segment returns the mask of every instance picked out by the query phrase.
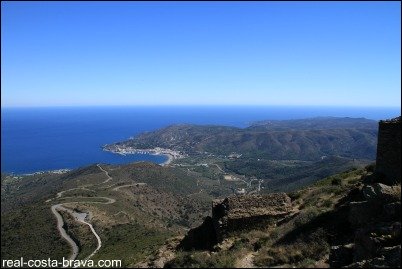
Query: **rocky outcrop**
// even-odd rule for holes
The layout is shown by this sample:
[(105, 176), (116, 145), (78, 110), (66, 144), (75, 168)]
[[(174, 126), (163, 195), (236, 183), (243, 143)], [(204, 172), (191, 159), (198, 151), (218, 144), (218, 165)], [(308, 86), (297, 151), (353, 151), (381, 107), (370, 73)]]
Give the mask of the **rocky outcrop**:
[(393, 119), (379, 122), (378, 141), (377, 149), (376, 166), (376, 173), (383, 176), (382, 181), (386, 184), (391, 185), (401, 182), (401, 116)]
[(362, 188), (361, 193), (365, 200), (363, 201), (352, 201), (349, 205), (350, 209), (349, 220), (353, 227), (358, 227), (371, 222), (380, 220), (387, 221), (400, 218), (400, 212), (398, 212), (398, 206), (400, 210), (400, 186), (388, 186), (380, 183), (376, 183), (372, 185), (366, 185)]
[(401, 252), (401, 247), (402, 246), (399, 245), (392, 247), (387, 247), (383, 248), (380, 252), (380, 256), (372, 259), (364, 260), (345, 266), (345, 268), (399, 268), (401, 264), (400, 254)]
[(364, 196), (368, 201), (379, 202), (381, 202), (380, 201), (385, 203), (390, 202), (395, 202), (399, 200), (400, 200), (399, 194), (400, 190), (400, 186), (388, 186), (380, 183), (376, 183), (372, 185), (367, 185), (363, 187), (362, 191)]
[(364, 197), (365, 201), (351, 201), (349, 204), (349, 221), (351, 226), (354, 230), (351, 243), (342, 245), (332, 246), (329, 259), (331, 267), (400, 267), (401, 255), (395, 249), (400, 249), (401, 235), (400, 192), (400, 186), (389, 186), (379, 183), (371, 185), (365, 185), (361, 190), (361, 197)]

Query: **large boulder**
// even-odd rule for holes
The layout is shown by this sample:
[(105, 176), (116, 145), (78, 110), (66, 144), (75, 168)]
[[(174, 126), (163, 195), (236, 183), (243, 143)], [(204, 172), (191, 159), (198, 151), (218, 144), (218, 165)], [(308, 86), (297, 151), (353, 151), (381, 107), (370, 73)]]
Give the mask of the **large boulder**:
[(378, 223), (375, 225), (365, 227), (360, 229), (356, 231), (354, 243), (355, 242), (354, 261), (357, 262), (370, 259), (374, 257), (378, 257), (383, 249), (387, 247), (392, 247), (400, 244), (401, 232), (401, 222), (395, 222), (393, 223)]
[(401, 265), (401, 245), (395, 245), (397, 246), (389, 247), (385, 247), (381, 250), (379, 254), (387, 261), (387, 265), (390, 267), (400, 267)]
[(358, 202), (350, 202), (349, 222), (351, 223), (352, 227), (359, 227), (365, 225), (370, 222), (376, 219), (380, 215), (382, 210), (382, 206), (380, 204), (374, 203), (367, 201), (360, 201)]
[(383, 206), (383, 215), (386, 220), (400, 220), (401, 218), (401, 202), (396, 202), (392, 203), (386, 204)]
[(378, 183), (376, 183), (372, 185), (367, 185), (363, 187), (362, 191), (365, 198), (366, 199), (370, 201), (375, 201), (384, 203), (389, 202), (387, 203), (393, 202), (400, 201), (400, 186), (389, 186), (384, 184)]

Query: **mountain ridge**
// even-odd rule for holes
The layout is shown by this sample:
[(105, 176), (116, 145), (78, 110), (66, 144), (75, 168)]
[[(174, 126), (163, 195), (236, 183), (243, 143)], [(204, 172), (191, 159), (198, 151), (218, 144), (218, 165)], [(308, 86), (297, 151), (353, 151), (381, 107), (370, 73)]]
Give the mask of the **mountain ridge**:
[[(141, 149), (159, 147), (179, 151), (191, 155), (201, 154), (206, 152), (218, 155), (228, 155), (234, 152), (244, 155), (267, 159), (278, 159), (319, 160), (322, 156), (331, 155), (339, 155), (344, 157), (368, 159), (375, 159), (378, 124), (375, 120), (348, 118), (332, 118), (329, 124), (321, 124), (327, 117), (297, 120), (276, 121), (273, 127), (272, 122), (241, 128), (228, 126), (210, 125), (199, 125), (187, 124), (173, 125), (154, 131), (141, 134), (131, 139), (103, 146), (107, 150), (112, 150), (118, 147), (129, 147)], [(292, 127), (295, 121), (299, 123)]]

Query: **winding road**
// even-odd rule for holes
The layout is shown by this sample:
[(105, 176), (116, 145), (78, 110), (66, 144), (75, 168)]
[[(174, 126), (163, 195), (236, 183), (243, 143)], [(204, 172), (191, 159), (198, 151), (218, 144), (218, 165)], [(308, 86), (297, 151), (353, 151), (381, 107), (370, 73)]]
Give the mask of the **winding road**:
[(64, 228), (63, 229), (64, 224), (63, 219), (59, 212), (56, 210), (62, 210), (65, 208), (60, 204), (55, 204), (57, 205), (53, 205), (51, 208), (52, 213), (56, 216), (57, 222), (57, 227), (59, 231), (61, 236), (66, 240), (71, 247), (72, 249), (72, 253), (70, 257), (69, 256), (69, 260), (75, 260), (79, 252), (79, 249), (77, 245), (73, 239), (69, 236)]
[(116, 191), (122, 188), (134, 186), (143, 186), (147, 184), (145, 183), (136, 183), (134, 184), (130, 184), (118, 186), (112, 189), (114, 191)]
[[(68, 243), (71, 247), (72, 253), (69, 258), (69, 260), (75, 260), (79, 253), (79, 248), (75, 241), (70, 237), (64, 228), (64, 222), (62, 217), (59, 211), (64, 211), (69, 213), (74, 217), (75, 221), (88, 225), (91, 231), (97, 239), (97, 246), (95, 250), (87, 257), (84, 259), (87, 260), (94, 256), (102, 246), (102, 242), (100, 237), (95, 230), (91, 223), (87, 222), (88, 213), (80, 213), (73, 210), (64, 206), (65, 205), (82, 203), (103, 204), (112, 204), (116, 202), (116, 200), (112, 198), (108, 197), (62, 197), (64, 193), (73, 190), (81, 189), (90, 191), (94, 191), (84, 187), (78, 187), (62, 191), (57, 193), (55, 198), (47, 200), (46, 202), (49, 202), (55, 199), (74, 199), (78, 198), (93, 199), (105, 199), (105, 202), (95, 201), (75, 201), (56, 204), (51, 206), (51, 212), (55, 215), (57, 222), (57, 228), (60, 234)], [(107, 175), (107, 179), (100, 184), (102, 184), (112, 180), (108, 172), (102, 168), (98, 163), (97, 166)], [(113, 189), (113, 190), (117, 190), (121, 188), (139, 184), (146, 184), (144, 183), (133, 184), (120, 186)]]

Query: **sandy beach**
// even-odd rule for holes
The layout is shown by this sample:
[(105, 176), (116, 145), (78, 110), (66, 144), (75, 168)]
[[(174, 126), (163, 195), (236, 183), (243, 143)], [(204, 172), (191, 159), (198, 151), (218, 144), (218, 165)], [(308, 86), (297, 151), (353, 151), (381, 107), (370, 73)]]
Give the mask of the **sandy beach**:
[(166, 166), (170, 164), (174, 159), (174, 157), (172, 155), (168, 154), (162, 154), (164, 155), (168, 158), (165, 162), (160, 165), (165, 166)]

